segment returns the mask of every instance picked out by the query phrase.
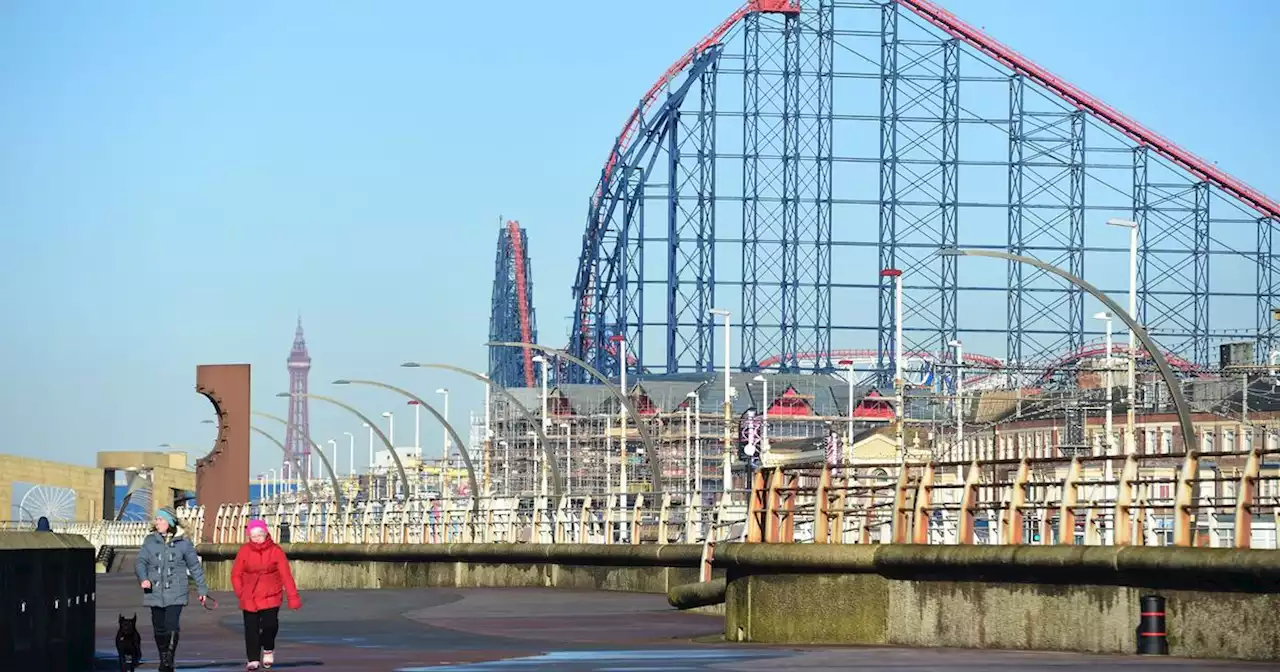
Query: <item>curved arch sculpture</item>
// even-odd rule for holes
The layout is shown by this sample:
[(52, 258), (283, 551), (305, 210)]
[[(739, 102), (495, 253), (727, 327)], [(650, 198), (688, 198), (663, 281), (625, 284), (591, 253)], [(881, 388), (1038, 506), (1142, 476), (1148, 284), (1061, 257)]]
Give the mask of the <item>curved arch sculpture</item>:
[[(341, 513), (341, 488), (334, 468), (325, 455), (318, 443), (308, 435), (308, 439), (329, 476), (334, 493), (335, 501), (339, 507), (339, 513)], [(281, 417), (265, 412), (254, 410), (251, 414), (281, 423), (287, 428), (292, 424)], [(300, 460), (297, 456), (293, 456), (294, 462), (300, 464)], [(294, 426), (295, 431), (302, 432), (301, 428)]]
[(284, 444), (269, 433), (256, 426), (251, 425), (250, 430), (266, 438), (279, 447), (282, 451), (286, 459), (290, 461), (297, 468), (303, 483), (303, 488), (302, 493), (310, 503), (311, 498), (309, 479), (298, 456), (291, 453), (284, 445)]
[(416, 402), (430, 412), (448, 432), (453, 439), (462, 458), (467, 472), (471, 490), (472, 507), (473, 513), (479, 514), (479, 499), (481, 495), (472, 462), (466, 447), (467, 445), (456, 431), (435, 408), (416, 395), (406, 390), (379, 381), (349, 379), (334, 380), (334, 384), (343, 384), (364, 385), (378, 387), (396, 392)]
[[(357, 409), (341, 401), (331, 397), (310, 393), (306, 393), (307, 398), (323, 401), (337, 406), (346, 410), (359, 418), (375, 432), (387, 448), (395, 464), (405, 491), (405, 498), (409, 498), (409, 487), (410, 483), (397, 452), (391, 442), (376, 424)], [(289, 398), (290, 393), (277, 393), (277, 397)]]
[(567, 360), (577, 365), (594, 378), (621, 404), (635, 424), (645, 449), (651, 471), (652, 487), (654, 495), (660, 495), (662, 490), (661, 478), (661, 460), (643, 419), (627, 397), (618, 391), (605, 375), (579, 358), (564, 351), (536, 344), (508, 342), (490, 342), (485, 344), (490, 347), (497, 346), (535, 349), (547, 354)]
[(995, 258), (1032, 266), (1043, 271), (1056, 275), (1084, 290), (1105, 305), (1112, 314), (1119, 318), (1133, 331), (1135, 336), (1151, 356), (1168, 388), (1178, 415), (1186, 453), (1191, 454), (1197, 452), (1194, 446), (1195, 437), (1190, 409), (1182, 393), (1180, 383), (1160, 348), (1141, 325), (1118, 304), (1090, 283), (1060, 268), (1033, 258), (993, 250), (951, 249), (940, 250), (939, 254), (949, 256), (971, 256)]
[(520, 412), (523, 417), (533, 426), (543, 448), (544, 456), (550, 466), (555, 492), (557, 498), (562, 495), (562, 490), (559, 471), (556, 456), (556, 447), (552, 445), (545, 434), (540, 421), (513, 395), (504, 387), (492, 381), (485, 375), (464, 368), (446, 364), (430, 363), (406, 362), (400, 366), (407, 368), (434, 368), (447, 370), (466, 375), (489, 386), (501, 395)]

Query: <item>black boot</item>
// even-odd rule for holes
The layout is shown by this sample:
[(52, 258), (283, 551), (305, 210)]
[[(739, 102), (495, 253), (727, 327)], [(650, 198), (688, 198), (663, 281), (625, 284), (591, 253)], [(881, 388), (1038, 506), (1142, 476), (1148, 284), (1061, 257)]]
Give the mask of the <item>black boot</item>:
[(175, 672), (175, 657), (179, 636), (177, 632), (171, 632), (166, 639), (162, 643), (157, 637), (160, 650), (160, 659), (158, 672)]
[(154, 638), (156, 644), (159, 663), (159, 672), (166, 672), (164, 667), (165, 655), (167, 650), (168, 640), (168, 636), (165, 634), (156, 633)]

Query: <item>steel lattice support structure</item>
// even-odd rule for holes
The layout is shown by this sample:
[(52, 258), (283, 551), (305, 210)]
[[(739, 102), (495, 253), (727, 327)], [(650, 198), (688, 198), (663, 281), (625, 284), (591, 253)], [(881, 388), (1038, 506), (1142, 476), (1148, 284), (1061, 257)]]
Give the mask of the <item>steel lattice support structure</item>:
[[(591, 200), (574, 289), (575, 315), (569, 351), (613, 376), (619, 373), (614, 337), (625, 338), (631, 369), (673, 373), (715, 370), (720, 360), (710, 307), (731, 311), (735, 359), (740, 370), (831, 371), (838, 349), (877, 348), (877, 364), (868, 372), (887, 384), (893, 365), (893, 328), (902, 319), (905, 353), (932, 353), (937, 362), (951, 360), (949, 341), (1024, 368), (1046, 365), (1082, 348), (1101, 330), (1081, 290), (1041, 271), (1010, 264), (1003, 272), (961, 268), (937, 251), (957, 247), (996, 249), (1044, 260), (1119, 296), (1127, 292), (1127, 245), (1122, 232), (1102, 224), (1112, 217), (1139, 223), (1138, 317), (1168, 351), (1203, 367), (1223, 340), (1254, 339), (1263, 358), (1275, 344), (1276, 258), (1271, 245), (1280, 205), (1004, 46), (927, 0), (775, 0), (751, 0), (681, 56), (642, 97), (611, 149)], [(877, 274), (887, 267), (903, 271), (903, 315), (895, 315), (892, 286)], [(570, 381), (586, 382), (580, 372), (567, 369)]]
[[(528, 234), (516, 221), (509, 221), (499, 229), (495, 261), (495, 276), (491, 300), (490, 341), (537, 343), (535, 314), (531, 299), (532, 285), (530, 265), (527, 254)], [(533, 387), (536, 379), (532, 353), (513, 348), (490, 348), (488, 376), (503, 387)]]

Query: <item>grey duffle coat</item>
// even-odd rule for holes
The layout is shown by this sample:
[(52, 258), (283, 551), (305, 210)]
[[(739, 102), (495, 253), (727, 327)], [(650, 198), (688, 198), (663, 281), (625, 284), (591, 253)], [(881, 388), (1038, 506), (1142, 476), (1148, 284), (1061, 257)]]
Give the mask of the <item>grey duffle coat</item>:
[(166, 536), (154, 531), (144, 539), (135, 564), (135, 572), (139, 581), (150, 580), (152, 585), (150, 591), (144, 593), (143, 605), (147, 607), (164, 607), (188, 604), (189, 587), (187, 577), (189, 573), (196, 585), (198, 596), (206, 596), (208, 592), (203, 569), (194, 546), (186, 537), (181, 527), (177, 527), (174, 534)]

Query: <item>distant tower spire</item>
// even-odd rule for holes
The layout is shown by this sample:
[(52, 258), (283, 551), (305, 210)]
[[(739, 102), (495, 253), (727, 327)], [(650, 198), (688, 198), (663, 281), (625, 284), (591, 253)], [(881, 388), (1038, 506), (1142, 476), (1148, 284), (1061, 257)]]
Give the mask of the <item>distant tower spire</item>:
[[(298, 455), (304, 469), (310, 469), (311, 446), (309, 431), (308, 378), (311, 361), (306, 345), (301, 318), (299, 314), (293, 343), (287, 362), (290, 380), (290, 395), (288, 416), (290, 423), (287, 428), (285, 445), (292, 455)], [(289, 474), (291, 478), (298, 478), (291, 459), (286, 458), (283, 473)]]

